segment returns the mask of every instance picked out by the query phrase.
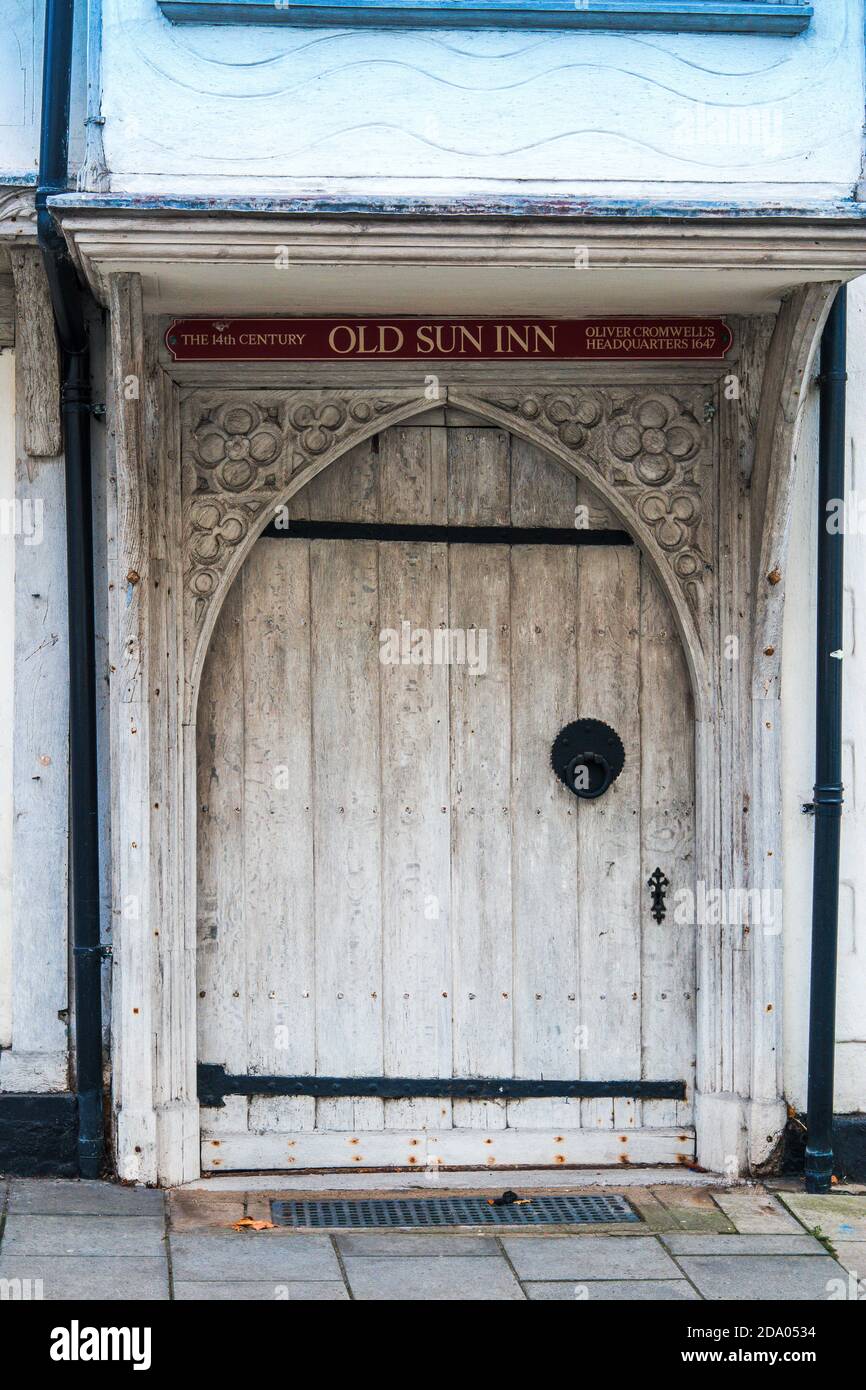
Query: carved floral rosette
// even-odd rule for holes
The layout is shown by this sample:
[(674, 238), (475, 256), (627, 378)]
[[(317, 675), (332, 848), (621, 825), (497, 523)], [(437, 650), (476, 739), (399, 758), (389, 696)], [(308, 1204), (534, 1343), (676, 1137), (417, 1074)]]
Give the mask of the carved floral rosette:
[[(568, 389), (511, 388), (507, 389), (448, 388), (448, 400), (537, 442), (596, 485), (628, 525), (654, 542), (656, 562), (668, 568), (683, 597), (703, 646), (709, 629), (713, 477), (712, 387), (690, 386), (665, 389), (585, 386)], [(364, 438), (431, 407), (420, 390), (358, 390), (194, 392), (183, 403), (184, 580), (188, 606), (187, 641), (194, 647), (206, 624), (215, 598), (225, 589), (250, 538), (299, 485)]]
[(193, 392), (184, 403), (182, 419), (182, 463), (184, 582), (188, 605), (187, 639), (195, 641), (205, 622), (212, 600), (221, 590), (235, 554), (243, 548), (251, 532), (260, 530), (266, 509), (276, 510), (301, 475), (310, 476), (356, 443), (426, 404), (419, 390), (369, 391), (263, 391)]
[(674, 394), (663, 390), (583, 387), (570, 390), (482, 391), (460, 392), (461, 406), (493, 406), (502, 422), (545, 445), (560, 458), (570, 456), (589, 482), (602, 482), (615, 493), (618, 511), (630, 514), (648, 531), (665, 558), (697, 624), (705, 625), (709, 602), (705, 580), (711, 570), (710, 541), (713, 506), (713, 449), (711, 395), (706, 387), (684, 387)]

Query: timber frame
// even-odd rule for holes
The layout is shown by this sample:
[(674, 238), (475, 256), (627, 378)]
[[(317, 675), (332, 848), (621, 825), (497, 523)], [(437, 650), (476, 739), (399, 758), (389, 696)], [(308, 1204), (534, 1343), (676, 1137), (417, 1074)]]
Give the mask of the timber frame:
[[(432, 408), (418, 364), (346, 364), (170, 365), (160, 353), (161, 323), (144, 315), (141, 279), (134, 271), (108, 273), (114, 495), (109, 519), (113, 909), (113, 1078), (118, 1172), (123, 1179), (176, 1185), (200, 1176), (196, 1054), (196, 701), (210, 635), (229, 586), (275, 510), (356, 443)], [(782, 887), (779, 680), (790, 486), (803, 393), (836, 281), (794, 290), (778, 316), (732, 320), (736, 348), (727, 362), (615, 367), (603, 364), (442, 364), (436, 401), (522, 435), (590, 484), (651, 563), (675, 614), (696, 704), (696, 879), (711, 889), (771, 889)], [(696, 1126), (698, 1163), (730, 1175), (759, 1169), (778, 1144), (786, 1119), (781, 1072), (782, 924), (730, 925), (697, 925), (698, 989)]]

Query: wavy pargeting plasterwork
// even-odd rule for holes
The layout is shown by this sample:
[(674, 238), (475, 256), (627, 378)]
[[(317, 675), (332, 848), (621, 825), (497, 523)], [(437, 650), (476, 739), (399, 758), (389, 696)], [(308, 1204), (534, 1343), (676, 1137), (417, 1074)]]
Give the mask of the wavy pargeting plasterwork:
[[(230, 583), (266, 517), (315, 474), (365, 438), (431, 407), (421, 390), (194, 392), (185, 402), (182, 419), (185, 607), (190, 674)], [(582, 387), (546, 390), (535, 388), (448, 389), (448, 400), (535, 441), (598, 487), (638, 536), (650, 540), (658, 567), (668, 571), (671, 587), (680, 590), (699, 641), (705, 648), (712, 606), (708, 583), (713, 506), (712, 428), (705, 418), (706, 388), (685, 385), (674, 390)]]

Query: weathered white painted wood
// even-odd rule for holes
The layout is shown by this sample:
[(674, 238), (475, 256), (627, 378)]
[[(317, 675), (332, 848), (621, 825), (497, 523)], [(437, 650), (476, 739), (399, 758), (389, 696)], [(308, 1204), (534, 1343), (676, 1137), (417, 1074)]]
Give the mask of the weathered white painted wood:
[[(578, 704), (580, 717), (599, 718), (616, 729), (626, 749), (624, 771), (602, 799), (578, 803), (578, 879), (580, 899), (580, 1026), (585, 1028), (582, 1075), (594, 1079), (640, 1075), (640, 928), (649, 904), (640, 887), (640, 734), (639, 553), (637, 548), (584, 550), (578, 553)], [(635, 1124), (635, 1101), (582, 1101), (583, 1124), (621, 1128)]]
[(23, 448), (30, 457), (55, 457), (61, 453), (60, 391), (59, 365), (52, 308), (41, 253), (36, 247), (15, 247), (9, 252), (15, 288), (16, 320), (16, 364), (20, 376), (21, 406), (23, 414)]
[[(254, 996), (247, 978), (247, 955), (259, 892), (266, 892), (269, 876), (248, 905), (249, 885), (244, 865), (246, 810), (244, 691), (246, 677), (244, 571), (229, 593), (215, 631), (199, 697), (198, 726), (199, 879), (197, 896), (199, 1060), (224, 1065), (231, 1074), (246, 1072), (250, 1053), (250, 1021), (247, 1013), (267, 1007), (257, 990)], [(267, 921), (254, 931), (267, 930)]]
[(511, 505), (510, 466), (510, 437), (505, 431), (471, 427), (448, 431), (448, 519), (451, 524), (483, 526), (509, 525)]
[(603, 1130), (557, 1129), (539, 1130), (478, 1127), (438, 1131), (385, 1131), (309, 1132), (252, 1134), (224, 1132), (203, 1143), (202, 1169), (215, 1172), (260, 1168), (277, 1171), (292, 1169), (412, 1168), (418, 1169), (527, 1166), (535, 1167), (665, 1165), (689, 1163), (694, 1155), (694, 1131), (689, 1129)]
[[(577, 804), (551, 774), (550, 749), (557, 731), (576, 716), (577, 551), (535, 547), (514, 549), (511, 556), (512, 660), (512, 771), (514, 986), (514, 1046), (516, 1075), (564, 1077), (580, 1076), (578, 977)], [(577, 480), (536, 446), (511, 435), (511, 524), (518, 526), (574, 526)], [(507, 1103), (508, 1126), (540, 1129), (547, 1125), (580, 1126), (580, 1100), (529, 1099)]]
[[(502, 904), (510, 900), (510, 661), (509, 646), (510, 564), (508, 550), (492, 547), (477, 551), (455, 546), (449, 558), (449, 624), (452, 629), (485, 631), (487, 644), (487, 673), (477, 677), (464, 665), (451, 668), (452, 915), (454, 930), (454, 1066), (456, 1075), (495, 1075), (512, 1064), (512, 966), (510, 944), (504, 937)], [(510, 473), (509, 436), (503, 431), (469, 427), (447, 432), (448, 521), (464, 525), (507, 525), (510, 518)], [(453, 1101), (454, 1125), (485, 1128), (505, 1128), (507, 1107), (497, 1101)]]
[(127, 272), (110, 279), (112, 374), (110, 391), (115, 487), (111, 503), (112, 540), (110, 546), (111, 759), (117, 794), (112, 824), (113, 895), (115, 912), (112, 1033), (115, 1038), (113, 1087), (121, 1176), (145, 1181), (158, 1167), (154, 1043), (160, 999), (152, 987), (156, 951), (152, 910), (153, 865), (150, 838), (151, 757), (157, 741), (150, 723), (150, 612), (158, 592), (151, 587), (151, 481), (144, 422), (145, 338), (140, 278)]
[[(501, 378), (508, 390), (500, 389), (493, 368), (472, 378), (473, 388), (452, 388), (455, 402), (490, 420), (528, 434), (577, 472), (598, 479), (606, 501), (628, 525), (633, 525), (667, 591), (686, 647), (699, 715), (696, 732), (698, 872), (711, 882), (722, 861), (720, 845), (729, 828), (724, 822), (719, 790), (720, 772), (717, 738), (719, 711), (716, 697), (719, 651), (717, 623), (713, 618), (699, 633), (689, 607), (692, 599), (676, 575), (681, 548), (664, 552), (644, 522), (638, 520), (643, 491), (633, 478), (624, 489), (612, 483), (603, 452), (581, 453), (561, 445), (549, 423), (529, 424), (529, 415), (539, 404), (538, 393), (504, 371)], [(727, 1062), (722, 1055), (721, 1010), (725, 1007), (718, 934), (703, 927), (698, 935), (701, 991), (698, 1056), (701, 1072), (698, 1095), (702, 1161), (716, 1166), (734, 1151), (744, 1116), (743, 1097), (721, 1093), (720, 1081)], [(716, 602), (717, 560), (714, 489), (717, 472), (703, 467), (714, 458), (704, 442), (714, 433), (702, 428), (702, 400), (711, 399), (719, 371), (690, 368), (675, 371), (678, 386), (696, 422), (701, 443), (701, 465), (693, 467), (702, 514), (701, 527), (695, 538), (706, 551), (706, 565), (690, 583), (701, 588), (699, 611), (706, 613), (702, 597)], [(163, 971), (176, 983), (184, 974), (183, 958), (176, 954), (141, 975), (149, 984), (149, 1000), (159, 999), (163, 992)], [(147, 1158), (133, 1158), (138, 1139), (123, 1125), (119, 1134), (119, 1149), (125, 1159), (125, 1172), (155, 1171)], [(354, 376), (353, 400), (362, 405), (379, 398), (381, 375)], [(284, 375), (261, 373), (261, 379), (278, 388), (279, 409), (286, 403), (285, 381), (300, 379), (287, 371)], [(614, 398), (597, 369), (587, 368), (587, 379), (600, 394), (606, 410)], [(127, 1023), (125, 1011), (121, 1032), (125, 1050), (139, 1025), (138, 1018)], [(117, 781), (125, 796), (136, 785), (127, 768), (121, 767)], [(305, 392), (317, 389), (323, 378), (308, 370), (303, 379)], [(673, 487), (664, 491), (668, 501), (685, 478), (685, 472), (676, 464)], [(730, 997), (742, 1021), (749, 1016), (748, 1000)], [(306, 447), (293, 436), (292, 448), (307, 459), (309, 469), (318, 464), (304, 452)], [(567, 375), (551, 371), (558, 390), (570, 386)], [(323, 390), (315, 399), (330, 406), (336, 394)], [(659, 386), (661, 373), (647, 369), (646, 382)], [(186, 382), (199, 382), (211, 369), (185, 375)], [(127, 872), (136, 848), (124, 847)], [(723, 452), (733, 448), (730, 436), (720, 436)], [(190, 661), (191, 685), (197, 681), (196, 666)], [(766, 784), (758, 789), (763, 800), (769, 796)], [(227, 383), (225, 369), (213, 379)], [(497, 388), (481, 393), (479, 382)], [(195, 763), (187, 746), (187, 768)], [(244, 553), (245, 539), (235, 553), (239, 557)], [(699, 400), (693, 387), (703, 382)], [(584, 388), (578, 385), (573, 394), (577, 400)], [(139, 931), (139, 944), (145, 949), (144, 933)], [(246, 379), (259, 381), (258, 372)], [(137, 1085), (139, 1096), (148, 1088)], [(728, 508), (730, 494), (721, 503)], [(750, 787), (753, 772), (747, 772)]]
[[(550, 749), (557, 732), (576, 716), (577, 630), (577, 552), (569, 547), (515, 547), (511, 552), (512, 702), (512, 923), (514, 958), (514, 1068), (517, 1076), (563, 1078), (580, 1076), (578, 913), (591, 910), (593, 892), (579, 892), (577, 852), (578, 803), (551, 772)], [(550, 1124), (580, 1126), (580, 1100), (529, 1100), (508, 1102), (508, 1125), (537, 1129)]]
[[(640, 743), (641, 771), (641, 886), (643, 911), (641, 917), (642, 1076), (648, 1079), (682, 1079), (688, 1082), (688, 1101), (642, 1101), (642, 1124), (652, 1127), (691, 1123), (694, 1080), (695, 1032), (695, 967), (694, 720), (688, 678), (670, 610), (646, 564), (642, 565), (640, 607), (641, 639)], [(648, 911), (647, 880), (658, 866), (669, 880), (666, 918), (658, 924)]]
[(251, 1071), (266, 1073), (310, 1073), (315, 1068), (315, 1037), (312, 750), (310, 734), (310, 636), (309, 543), (265, 542), (254, 549), (242, 573), (244, 598), (243, 625), (244, 698), (244, 902), (246, 923), (248, 1060)]
[(380, 838), (381, 834), (378, 661), (378, 552), (375, 542), (311, 542), (312, 673), (314, 720), (314, 761), (317, 1038), (317, 1061), (320, 1072), (333, 1075), (382, 1075), (382, 972)]
[[(0, 1048), (9, 1049), (12, 1042), (12, 1006), (13, 816), (14, 646), (14, 567), (15, 551), (14, 528), (5, 526), (0, 531)], [(0, 352), (0, 498), (15, 498), (15, 360), (12, 352)]]
[(14, 284), (11, 275), (0, 274), (0, 349), (10, 348), (14, 346), (15, 336)]
[[(20, 318), (28, 318), (26, 334), (19, 333), (14, 372), (14, 488), (4, 495), (16, 502), (9, 533), (0, 542), (14, 553), (14, 659), (12, 803), (11, 1048), (0, 1053), (0, 1089), (49, 1091), (67, 1088), (67, 1011), (69, 1004), (67, 969), (68, 779), (68, 653), (64, 475), (59, 430), (44, 429), (52, 372), (43, 368), (41, 388), (34, 385), (35, 356), (42, 346), (47, 354), (54, 351), (53, 321), (45, 322), (43, 272), (36, 250), (22, 248), (12, 253)], [(52, 410), (59, 412), (59, 388)]]
[[(450, 855), (449, 674), (447, 666), (410, 660), (409, 664), (380, 664), (383, 961), (384, 991), (384, 1070), (386, 1075), (451, 1075), (452, 1005)], [(379, 546), (379, 632), (402, 633), (407, 622), (416, 642), (448, 625), (448, 553), (445, 545), (409, 544)], [(430, 522), (438, 507), (433, 495), (432, 430), (396, 428), (380, 437), (380, 514), (390, 521)], [(385, 1101), (385, 1125), (390, 1129), (444, 1127), (450, 1123), (450, 1100), (421, 1098)]]
[[(324, 590), (292, 589), (285, 555), (307, 553), (307, 543), (260, 542), (242, 575), (244, 597), (245, 749), (262, 747), (261, 768), (266, 768), (275, 736), (289, 737), (293, 699), (312, 732), (315, 765), (337, 756), (320, 742), (335, 705), (330, 681), (334, 652), (353, 634), (362, 647), (375, 610), (378, 636), (386, 629), (485, 626), (490, 643), (511, 637), (511, 651), (489, 672), (399, 662), (370, 669), (365, 708), (378, 701), (379, 757), (359, 779), (374, 784), (381, 810), (381, 996), (382, 1070), (393, 1075), (499, 1073), (549, 1077), (579, 1075), (588, 1030), (581, 1023), (577, 916), (588, 900), (606, 925), (605, 893), (579, 891), (577, 826), (582, 808), (558, 785), (549, 768), (550, 743), (560, 727), (578, 713), (578, 552), (562, 548), (472, 549), (413, 543), (372, 545), (359, 579), (347, 557), (359, 544), (312, 543), (345, 562), (329, 571), (331, 608), (320, 608)], [(574, 523), (575, 479), (536, 447), (489, 427), (397, 426), (352, 452), (292, 505), (297, 515), (421, 522), (443, 518), (446, 493), (452, 520), (566, 526)], [(451, 1125), (452, 1109), (460, 1129), (542, 1131), (580, 1127), (581, 1101), (489, 1101), (326, 1099), (260, 1097), (249, 1104), (250, 1133), (311, 1131), (323, 1136), (369, 1134), (381, 1129), (437, 1134)], [(271, 803), (267, 792), (257, 810), (246, 809), (246, 876), (247, 954), (273, 968), (274, 924), (292, 886), (274, 890), (274, 824), (256, 832)], [(640, 776), (637, 712), (639, 613), (637, 552), (630, 552), (613, 601), (619, 624), (609, 641), (598, 699), (608, 702), (618, 674), (634, 693), (614, 698), (636, 717), (628, 741)], [(293, 612), (312, 615), (313, 642), (330, 655), (320, 688), (287, 677), (282, 659), (267, 659)], [(676, 681), (670, 692), (666, 657), (679, 658), (678, 680), (686, 680), (673, 629), (663, 637), (671, 649), (651, 667), (652, 697), (672, 706), (674, 726), (687, 737), (692, 715)], [(617, 884), (611, 912), (627, 924), (627, 977), (639, 968), (640, 923)], [(607, 567), (601, 581), (583, 580), (591, 614), (600, 614), (614, 552), (584, 551), (583, 562)], [(346, 850), (316, 823), (315, 863), (341, 864)], [(250, 1007), (272, 1019), (272, 983), (261, 975), (249, 988)], [(591, 1124), (614, 1125), (613, 1102), (583, 1103)], [(313, 1071), (313, 1064), (274, 1058), (249, 1070)], [(640, 1075), (640, 1030), (617, 1072)], [(329, 1003), (316, 983), (320, 1029), (342, 1001)], [(237, 1130), (220, 1113), (218, 1134), (205, 1114), (205, 1140)], [(622, 1025), (620, 1000), (611, 1014), (599, 1009), (599, 1029)], [(347, 1073), (346, 1039), (330, 1065), (317, 1069)], [(653, 1125), (685, 1118), (663, 1102)], [(640, 863), (633, 858), (632, 905), (641, 896)], [(261, 776), (247, 774), (246, 796), (255, 805)], [(687, 784), (692, 774), (687, 745), (677, 764)], [(635, 1124), (634, 1104), (624, 1102), (622, 1124)], [(625, 857), (637, 841), (619, 829)], [(691, 1033), (682, 1072), (686, 1076), (694, 1048)], [(658, 967), (688, 974), (688, 961)], [(458, 811), (449, 845), (452, 791)], [(249, 845), (256, 836), (262, 841), (251, 867)], [(358, 910), (376, 917), (380, 909), (368, 900)], [(460, 749), (455, 734), (460, 720), (468, 736)], [(292, 927), (286, 933), (287, 961), (294, 949)], [(377, 1046), (376, 1026), (361, 1047)], [(355, 597), (345, 604), (346, 574)], [(212, 702), (206, 720), (221, 718)], [(630, 578), (634, 592), (620, 603)], [(259, 1025), (249, 1020), (251, 1043)]]
[(512, 434), (510, 438), (510, 523), (514, 526), (541, 526), (570, 527), (575, 525), (575, 508), (578, 491), (578, 479), (532, 443)]

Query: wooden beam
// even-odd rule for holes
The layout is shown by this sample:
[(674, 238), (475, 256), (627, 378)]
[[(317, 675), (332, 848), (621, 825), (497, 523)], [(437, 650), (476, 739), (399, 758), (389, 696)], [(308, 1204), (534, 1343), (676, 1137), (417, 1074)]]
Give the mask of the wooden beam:
[(50, 296), (40, 253), (37, 248), (12, 248), (10, 255), (15, 292), (16, 337), (18, 369), (22, 377), (23, 437), (25, 451), (30, 457), (45, 458), (61, 454), (60, 385), (58, 354)]
[(0, 349), (13, 347), (15, 338), (14, 313), (14, 288), (11, 275), (0, 275)]

